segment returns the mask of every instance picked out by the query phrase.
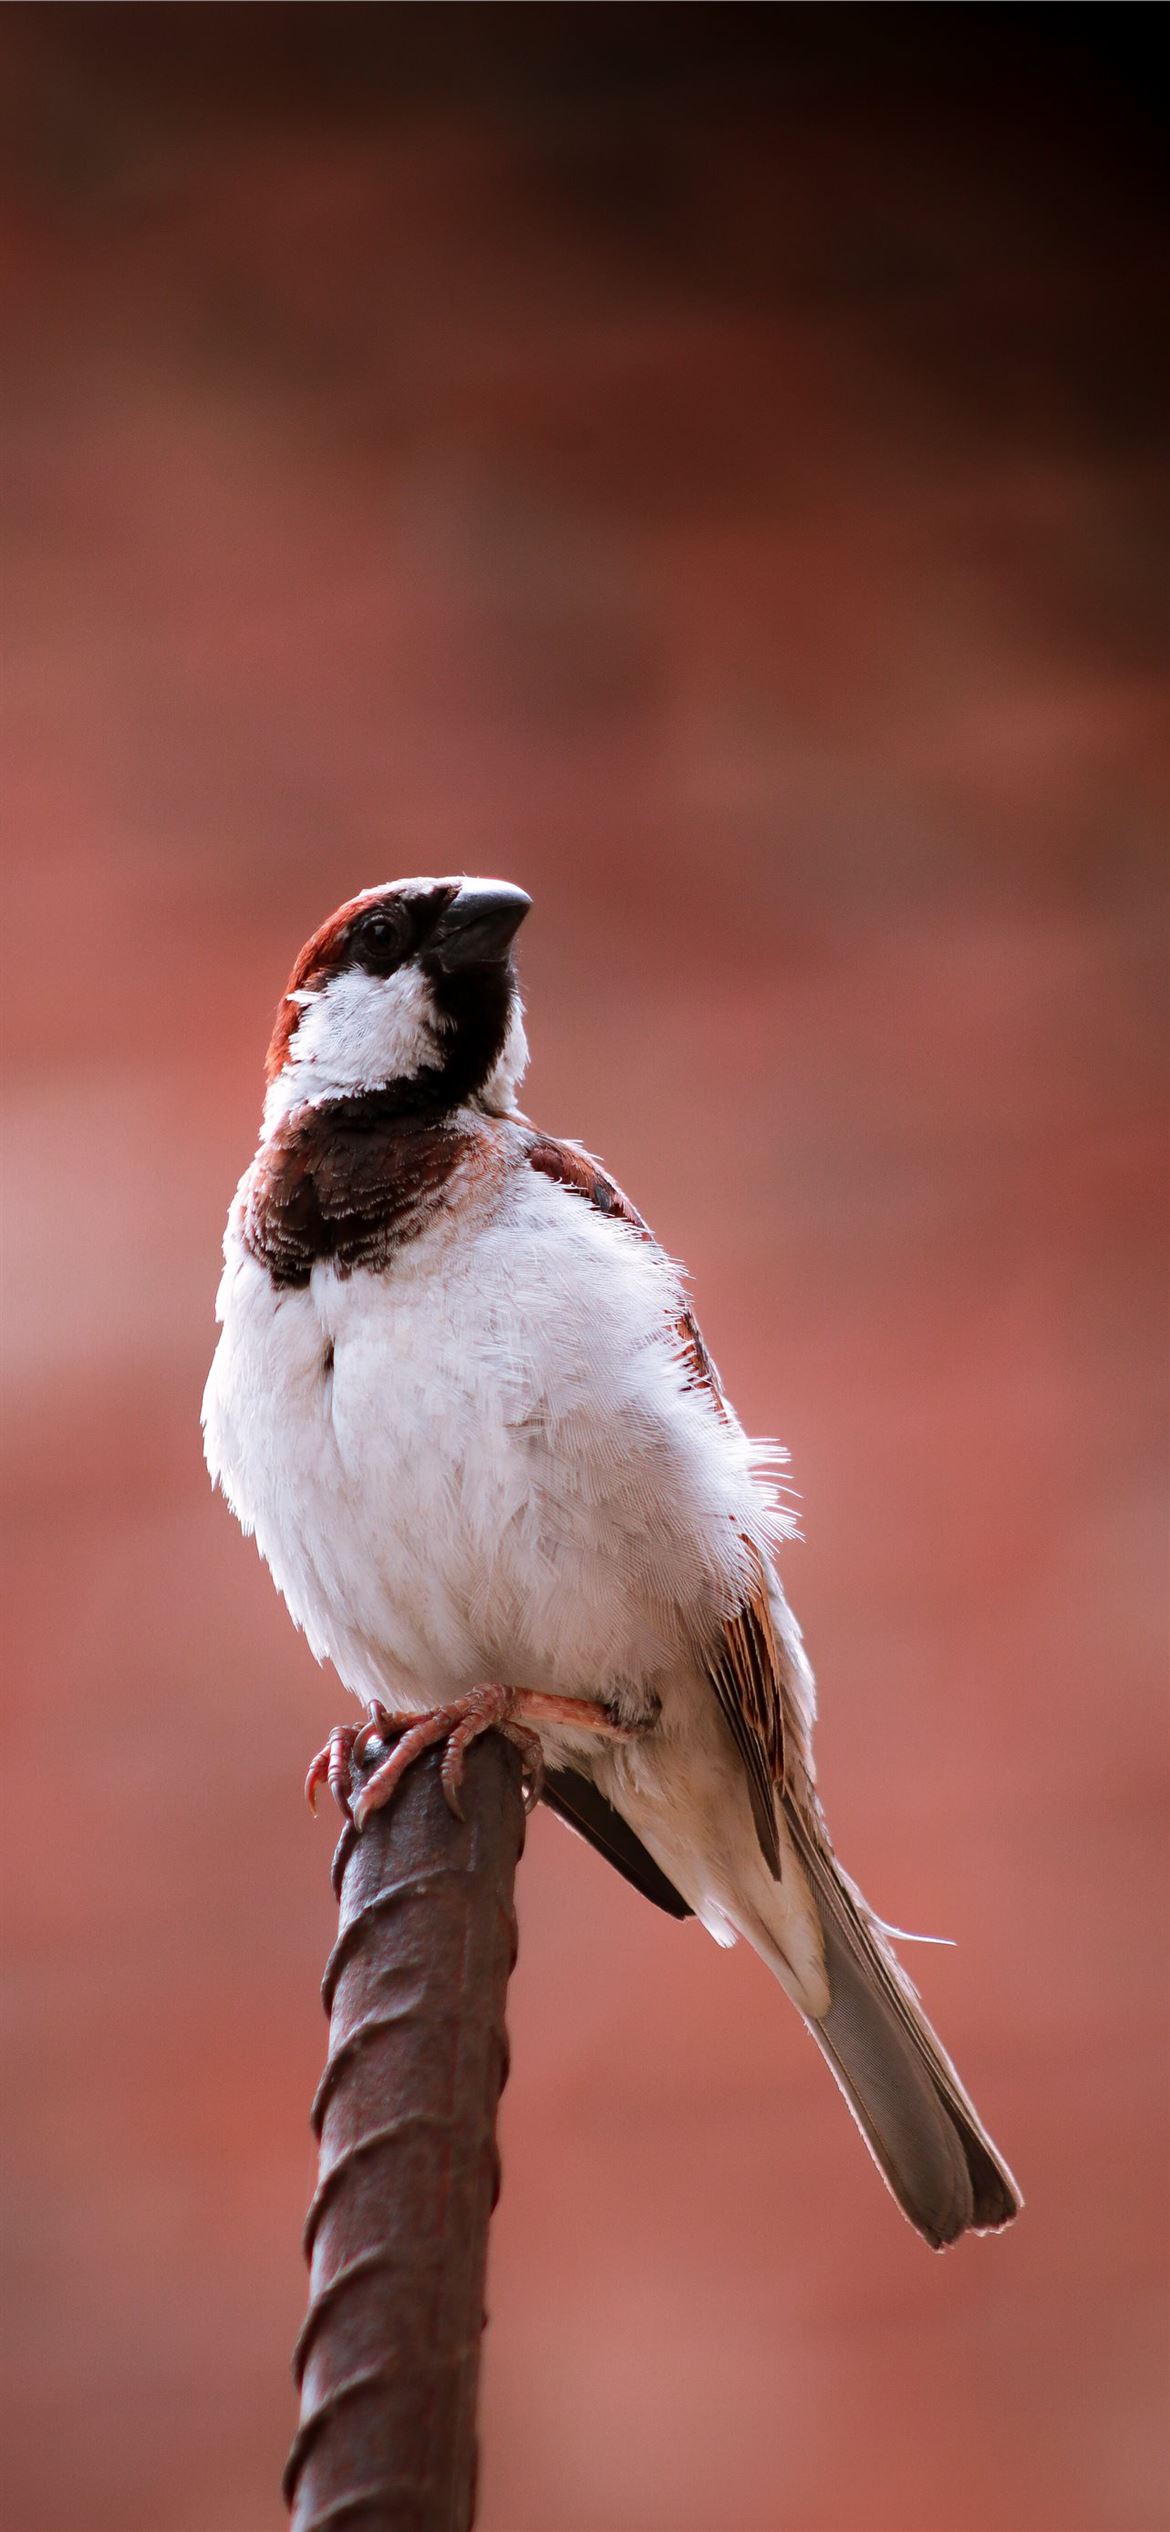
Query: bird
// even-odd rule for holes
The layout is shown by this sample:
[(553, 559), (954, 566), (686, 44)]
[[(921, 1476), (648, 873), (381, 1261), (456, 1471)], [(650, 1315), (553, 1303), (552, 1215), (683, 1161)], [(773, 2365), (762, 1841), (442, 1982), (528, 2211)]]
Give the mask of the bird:
[(348, 1811), (352, 1760), (380, 1753), (351, 1809), (358, 1831), (424, 1748), (441, 1745), (444, 1790), (458, 1809), (464, 1754), (479, 1733), (496, 1727), (520, 1742), (527, 1784), (649, 1900), (676, 1918), (695, 1916), (720, 1945), (746, 1939), (805, 2019), (896, 2202), (932, 2248), (1011, 2222), (1022, 2196), (925, 2014), (886, 1928), (835, 1858), (814, 1774), (814, 1677), (780, 1578), (780, 1552), (794, 1525), (783, 1494), (784, 1453), (745, 1434), (704, 1342), (683, 1275), (609, 1173), (581, 1144), (543, 1133), (517, 1104), (528, 1052), (514, 944), (532, 899), (514, 883), (458, 875), (397, 879), (360, 890), (311, 935), (295, 960), (270, 1039), (260, 1141), (230, 1208), (203, 1425), (207, 1466), (319, 1660), (330, 1662), (366, 1719), (336, 1728), (309, 1771), (310, 1800), (326, 1779)]

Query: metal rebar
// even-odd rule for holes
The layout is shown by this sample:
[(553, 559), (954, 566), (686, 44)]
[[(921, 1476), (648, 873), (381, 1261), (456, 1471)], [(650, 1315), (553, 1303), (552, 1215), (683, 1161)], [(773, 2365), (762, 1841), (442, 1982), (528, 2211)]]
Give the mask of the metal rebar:
[(389, 1807), (371, 1816), (359, 1838), (347, 1827), (333, 1859), (341, 1921), (321, 1990), (330, 2022), (329, 2056), (311, 2113), (320, 2144), (319, 2179), (304, 2228), (311, 2300), (293, 2359), (302, 2413), (283, 2481), (293, 2532), (468, 2532), (475, 2509), (476, 2410), (489, 2218), (498, 2190), (495, 2114), (508, 2063), (503, 2009), (517, 1942), (512, 1887), (524, 1833), (519, 1752), (493, 1731), (467, 1752), (459, 1822), (443, 1799), (437, 1749), (412, 1764)]

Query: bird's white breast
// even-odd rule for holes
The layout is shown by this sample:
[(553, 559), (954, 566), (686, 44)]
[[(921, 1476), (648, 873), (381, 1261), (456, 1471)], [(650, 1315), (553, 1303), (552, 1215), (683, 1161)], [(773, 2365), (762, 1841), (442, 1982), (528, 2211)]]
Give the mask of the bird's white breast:
[(746, 1539), (768, 1551), (782, 1523), (750, 1443), (689, 1382), (671, 1331), (680, 1298), (674, 1271), (651, 1243), (524, 1167), (477, 1201), (448, 1207), (384, 1269), (340, 1275), (330, 1263), (314, 1266), (308, 1286), (276, 1286), (240, 1239), (238, 1203), (229, 1226), (219, 1303), (222, 1331), (204, 1405), (208, 1462), (319, 1656), (329, 1656), (354, 1691), (420, 1705), (486, 1677), (595, 1697), (653, 1683), (709, 1633), (713, 1612), (735, 1606), (744, 1580)]

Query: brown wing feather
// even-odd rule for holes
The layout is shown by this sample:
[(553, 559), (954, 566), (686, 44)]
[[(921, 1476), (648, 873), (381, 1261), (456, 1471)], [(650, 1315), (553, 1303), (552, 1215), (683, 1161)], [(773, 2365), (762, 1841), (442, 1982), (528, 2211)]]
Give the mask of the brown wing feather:
[[(744, 1764), (755, 1826), (764, 1857), (774, 1878), (780, 1878), (780, 1854), (775, 1805), (784, 1784), (784, 1703), (783, 1666), (772, 1623), (765, 1574), (757, 1552), (746, 1540), (754, 1576), (741, 1608), (723, 1625), (720, 1642), (705, 1664), (715, 1693)], [(580, 1146), (535, 1134), (527, 1144), (529, 1165), (650, 1240), (653, 1236), (643, 1217), (595, 1159)], [(686, 1367), (690, 1385), (705, 1392), (721, 1419), (729, 1421), (730, 1412), (716, 1369), (691, 1308), (684, 1303), (673, 1325), (680, 1357)]]
[(688, 1305), (682, 1311), (675, 1325), (680, 1354), (688, 1369), (690, 1386), (706, 1392), (723, 1422), (729, 1421), (729, 1411), (717, 1368), (707, 1348), (696, 1318)]
[[(745, 1764), (754, 1820), (762, 1851), (774, 1878), (780, 1878), (780, 1857), (775, 1805), (785, 1783), (785, 1725), (783, 1664), (773, 1627), (765, 1577), (757, 1551), (746, 1542), (754, 1570), (753, 1584), (740, 1610), (724, 1624), (721, 1645), (708, 1667), (719, 1702)], [(729, 1412), (719, 1376), (692, 1311), (687, 1307), (677, 1324), (680, 1346), (695, 1386), (705, 1389), (719, 1415), (726, 1420)]]
[(774, 1878), (780, 1878), (780, 1856), (775, 1804), (784, 1782), (784, 1730), (781, 1659), (772, 1623), (764, 1572), (755, 1548), (749, 1548), (756, 1577), (741, 1607), (723, 1626), (720, 1644), (707, 1666), (715, 1692), (745, 1765), (754, 1821), (762, 1852)]
[(582, 1146), (534, 1134), (528, 1141), (527, 1156), (531, 1167), (582, 1197), (604, 1215), (616, 1217), (648, 1239), (654, 1237), (644, 1219), (619, 1187)]

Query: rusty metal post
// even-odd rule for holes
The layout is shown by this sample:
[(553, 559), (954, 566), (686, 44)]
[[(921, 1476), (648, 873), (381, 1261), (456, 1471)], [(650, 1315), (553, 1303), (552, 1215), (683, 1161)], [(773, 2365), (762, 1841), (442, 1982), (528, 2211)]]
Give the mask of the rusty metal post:
[(294, 2532), (468, 2532), (475, 2509), (477, 2395), (489, 2216), (498, 2190), (495, 2114), (508, 2063), (503, 2008), (515, 1955), (514, 1876), (524, 1834), (519, 1753), (493, 1732), (471, 1746), (462, 1787), (466, 1822), (456, 1821), (442, 1796), (437, 1750), (410, 1767), (391, 1806), (373, 1815), (360, 1837), (345, 1829), (333, 1863), (341, 1926), (322, 1984), (330, 2025), (328, 2060), (311, 2114), (320, 2143), (319, 2180), (304, 2230), (311, 2299), (294, 2360), (302, 2414), (283, 2481)]

